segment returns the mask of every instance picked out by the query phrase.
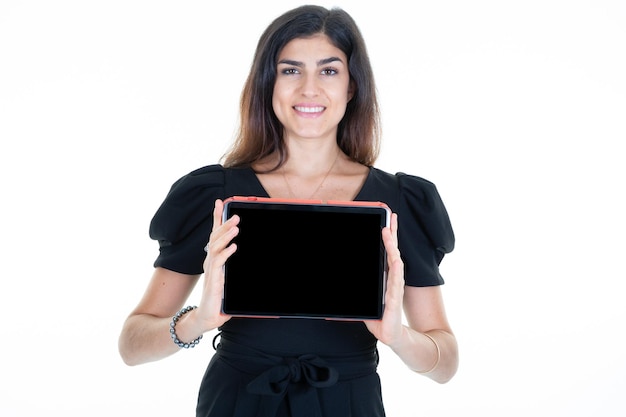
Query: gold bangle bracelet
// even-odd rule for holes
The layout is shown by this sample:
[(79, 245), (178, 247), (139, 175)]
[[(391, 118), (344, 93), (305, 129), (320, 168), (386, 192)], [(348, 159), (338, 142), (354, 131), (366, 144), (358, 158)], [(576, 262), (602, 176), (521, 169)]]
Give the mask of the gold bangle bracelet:
[(422, 374), (427, 374), (433, 371), (439, 364), (441, 357), (441, 353), (439, 345), (435, 339), (427, 333), (423, 333), (423, 335), (429, 338), (434, 344), (436, 348), (437, 354), (437, 358), (433, 366), (429, 369), (425, 371), (416, 371), (417, 373)]

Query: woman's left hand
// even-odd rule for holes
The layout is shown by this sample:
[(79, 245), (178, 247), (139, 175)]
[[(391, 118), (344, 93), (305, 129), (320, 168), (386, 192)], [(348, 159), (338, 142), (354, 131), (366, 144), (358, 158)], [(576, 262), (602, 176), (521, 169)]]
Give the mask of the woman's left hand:
[(400, 341), (403, 331), (403, 324), (402, 319), (403, 315), (404, 279), (404, 265), (398, 247), (397, 229), (398, 225), (397, 214), (393, 213), (391, 217), (390, 227), (387, 227), (382, 230), (382, 238), (387, 254), (388, 272), (386, 293), (385, 294), (385, 309), (381, 320), (366, 320), (364, 321), (368, 329), (378, 340), (387, 345), (391, 346), (395, 343)]

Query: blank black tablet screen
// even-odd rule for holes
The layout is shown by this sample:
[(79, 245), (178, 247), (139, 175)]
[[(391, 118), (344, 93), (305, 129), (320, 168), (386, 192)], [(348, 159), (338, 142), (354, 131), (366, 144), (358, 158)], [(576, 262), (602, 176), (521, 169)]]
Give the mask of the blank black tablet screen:
[(353, 207), (272, 203), (235, 202), (228, 204), (228, 217), (236, 214), (241, 217), (239, 234), (234, 240), (238, 249), (225, 264), (224, 312), (233, 315), (359, 319), (380, 318), (382, 314), (385, 279), (385, 253), (381, 238), (381, 230), (387, 223), (386, 211), (381, 207)]

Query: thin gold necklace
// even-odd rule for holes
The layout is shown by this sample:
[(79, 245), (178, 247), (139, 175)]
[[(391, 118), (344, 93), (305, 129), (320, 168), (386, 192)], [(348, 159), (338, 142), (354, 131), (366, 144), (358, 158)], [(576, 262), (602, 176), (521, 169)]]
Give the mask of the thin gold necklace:
[[(324, 176), (321, 182), (313, 192), (308, 198), (309, 200), (312, 199), (321, 188), (336, 164), (339, 157), (339, 151), (338, 151), (334, 161)], [(285, 172), (284, 165), (281, 171), (282, 171), (282, 175), (285, 183), (290, 194), (291, 198), (297, 198), (290, 185), (287, 179)]]

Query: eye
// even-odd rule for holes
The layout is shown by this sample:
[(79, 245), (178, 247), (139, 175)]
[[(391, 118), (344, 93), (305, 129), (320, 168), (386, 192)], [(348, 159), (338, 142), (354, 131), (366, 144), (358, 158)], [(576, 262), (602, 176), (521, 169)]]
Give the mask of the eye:
[(328, 67), (330, 68), (324, 68), (321, 72), (322, 75), (327, 75), (332, 76), (330, 75), (335, 75), (337, 74), (337, 70), (334, 68)]
[(300, 71), (296, 68), (285, 68), (281, 70), (280, 73), (284, 75), (292, 75), (300, 73), (298, 72)]

